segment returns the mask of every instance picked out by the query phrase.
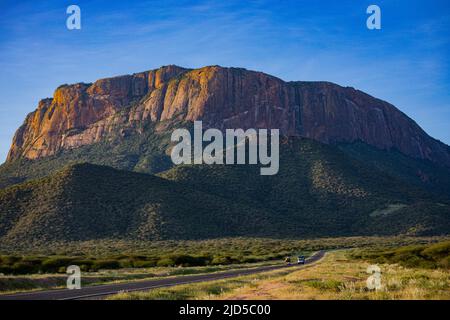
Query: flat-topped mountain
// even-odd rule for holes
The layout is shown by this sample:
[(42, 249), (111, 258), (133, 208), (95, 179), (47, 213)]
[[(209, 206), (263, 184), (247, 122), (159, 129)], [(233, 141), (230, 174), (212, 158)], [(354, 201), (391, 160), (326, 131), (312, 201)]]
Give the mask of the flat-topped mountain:
[(125, 136), (145, 131), (146, 124), (151, 123), (155, 124), (176, 121), (187, 121), (202, 120), (205, 128), (278, 128), (285, 136), (300, 136), (331, 144), (360, 141), (383, 150), (395, 149), (413, 158), (424, 159), (450, 167), (450, 150), (448, 146), (427, 135), (416, 123), (390, 104), (349, 87), (344, 87), (328, 82), (286, 82), (278, 78), (262, 73), (244, 69), (213, 66), (196, 69), (187, 69), (176, 66), (166, 66), (155, 70), (99, 80), (91, 84), (63, 85), (56, 89), (53, 97), (41, 100), (36, 110), (28, 115), (24, 123), (16, 133), (8, 157), (9, 162), (20, 158), (35, 159), (54, 155), (61, 151), (97, 143), (118, 135)]
[[(428, 136), (416, 123), (390, 104), (353, 89), (326, 82), (286, 82), (266, 74), (242, 69), (213, 66), (194, 70), (169, 66), (147, 72), (99, 80), (92, 84), (63, 85), (56, 90), (53, 98), (42, 100), (16, 133), (7, 161), (0, 166), (0, 242), (9, 246), (54, 241), (72, 241), (96, 239), (197, 239), (240, 236), (305, 238), (310, 237), (368, 235), (445, 235), (450, 233), (450, 155), (448, 146)], [(191, 128), (193, 120), (203, 120), (203, 128), (277, 128), (281, 130), (279, 173), (273, 176), (261, 176), (256, 165), (208, 165), (174, 166), (168, 155), (171, 145), (170, 136), (175, 127)]]

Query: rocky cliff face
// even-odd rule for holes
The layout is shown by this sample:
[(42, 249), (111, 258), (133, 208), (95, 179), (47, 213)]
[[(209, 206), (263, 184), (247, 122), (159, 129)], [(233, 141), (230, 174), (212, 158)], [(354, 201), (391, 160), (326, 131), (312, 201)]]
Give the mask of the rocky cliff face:
[(61, 150), (94, 143), (107, 138), (111, 134), (126, 135), (133, 132), (139, 133), (144, 123), (170, 120), (203, 120), (205, 127), (224, 128), (279, 128), (283, 134), (303, 136), (327, 143), (361, 141), (381, 149), (395, 148), (405, 154), (416, 158), (427, 159), (450, 167), (450, 148), (427, 135), (416, 123), (390, 104), (370, 96), (360, 91), (326, 82), (285, 82), (275, 77), (263, 73), (234, 68), (224, 68), (215, 66), (192, 70), (174, 66), (166, 66), (156, 70), (135, 74), (99, 80), (92, 84), (65, 85), (58, 88), (52, 98), (42, 100), (35, 111), (28, 115), (24, 123), (16, 133), (8, 157), (8, 161), (22, 157), (32, 159), (53, 155)]

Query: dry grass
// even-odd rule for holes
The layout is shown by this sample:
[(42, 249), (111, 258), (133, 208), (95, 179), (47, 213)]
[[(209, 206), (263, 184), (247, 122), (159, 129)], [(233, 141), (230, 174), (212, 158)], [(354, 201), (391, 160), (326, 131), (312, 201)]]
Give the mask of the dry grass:
[(257, 286), (260, 282), (275, 276), (287, 275), (291, 271), (273, 271), (266, 273), (222, 280), (181, 285), (167, 288), (155, 289), (149, 291), (123, 292), (109, 297), (110, 300), (175, 300), (198, 299), (217, 299), (226, 293), (245, 286), (252, 288)]
[[(207, 274), (240, 269), (248, 269), (281, 263), (281, 261), (266, 261), (266, 262), (226, 265), (195, 267), (163, 267), (141, 268), (126, 268), (115, 270), (103, 270), (96, 272), (82, 272), (82, 285), (86, 286), (144, 280), (153, 280), (166, 277), (181, 276), (197, 274)], [(43, 274), (21, 275), (12, 275), (6, 276), (0, 274), (0, 294), (7, 294), (48, 289), (57, 289), (66, 287), (67, 274)]]
[(111, 299), (228, 299), (232, 300), (261, 299), (285, 299), (306, 300), (340, 299), (344, 300), (359, 299), (396, 299), (450, 299), (450, 271), (442, 269), (433, 270), (419, 269), (409, 269), (396, 265), (380, 265), (382, 273), (382, 288), (377, 291), (367, 289), (366, 282), (368, 275), (366, 271), (369, 263), (364, 261), (351, 259), (347, 251), (336, 251), (327, 254), (325, 258), (317, 263), (295, 271), (278, 271), (262, 274), (205, 283), (191, 284), (159, 289), (146, 292), (138, 292), (124, 293), (111, 297)]
[(382, 276), (381, 280), (382, 288), (377, 291), (367, 289), (366, 282), (369, 275), (366, 271), (370, 263), (349, 259), (346, 252), (340, 251), (327, 254), (323, 261), (307, 269), (294, 272), (284, 276), (263, 281), (253, 288), (245, 286), (234, 291), (220, 296), (221, 299), (264, 299), (268, 298), (279, 299), (294, 299), (298, 300), (311, 299), (342, 299), (346, 300), (357, 299), (450, 299), (450, 272), (446, 270), (407, 269), (397, 265), (380, 265)]

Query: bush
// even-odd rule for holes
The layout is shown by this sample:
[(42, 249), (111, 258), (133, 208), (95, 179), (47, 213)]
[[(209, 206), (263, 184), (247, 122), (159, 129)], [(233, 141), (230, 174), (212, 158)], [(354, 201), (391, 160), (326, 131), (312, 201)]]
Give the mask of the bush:
[(162, 267), (174, 266), (175, 264), (174, 260), (172, 258), (168, 257), (164, 257), (157, 261), (157, 266)]
[(92, 266), (92, 269), (96, 270), (103, 269), (116, 269), (120, 268), (120, 264), (119, 261), (113, 260), (98, 260), (94, 262)]
[(343, 283), (339, 281), (335, 280), (312, 280), (305, 282), (305, 284), (313, 288), (315, 288), (321, 290), (330, 290), (338, 292), (343, 285)]
[(155, 267), (157, 265), (157, 261), (136, 261), (133, 263), (133, 267), (138, 268), (146, 268)]
[(32, 264), (24, 262), (17, 262), (12, 266), (11, 271), (11, 273), (16, 274), (25, 274), (32, 273), (36, 272), (37, 267)]
[(438, 266), (442, 268), (449, 269), (450, 269), (450, 256), (446, 256), (448, 257), (442, 259), (438, 262)]
[(233, 263), (233, 259), (229, 256), (214, 256), (213, 260), (211, 262), (212, 265), (226, 265), (231, 264)]
[(21, 259), (21, 257), (13, 256), (3, 256), (1, 259), (1, 263), (5, 265), (11, 265), (15, 263), (20, 261)]
[(39, 266), (41, 265), (43, 260), (42, 258), (32, 257), (25, 257), (21, 260), (24, 262), (30, 263), (34, 265), (39, 265)]
[(0, 268), (0, 273), (5, 274), (9, 274), (13, 273), (12, 267), (11, 266), (1, 265)]
[(440, 243), (428, 245), (405, 246), (394, 249), (377, 249), (367, 252), (359, 250), (353, 254), (353, 257), (359, 259), (366, 259), (376, 263), (397, 263), (405, 267), (412, 268), (422, 268), (426, 269), (441, 268), (450, 268), (450, 241), (445, 241)]
[(444, 242), (432, 245), (423, 250), (422, 252), (425, 256), (430, 257), (434, 259), (444, 258), (450, 256), (450, 241), (446, 241)]
[(253, 263), (261, 261), (261, 259), (255, 256), (249, 256), (242, 258), (241, 262), (244, 263)]
[(63, 267), (67, 268), (68, 266), (73, 264), (73, 258), (59, 257), (54, 257), (43, 261), (42, 264), (41, 270), (44, 272), (57, 272), (59, 271), (61, 267)]
[(71, 263), (71, 264), (80, 266), (83, 265), (90, 267), (94, 264), (94, 261), (89, 259), (74, 259)]
[(186, 267), (189, 266), (203, 266), (207, 265), (210, 261), (211, 260), (209, 257), (201, 256), (180, 255), (179, 255), (175, 255), (171, 257), (171, 260), (173, 260), (175, 265), (178, 265)]

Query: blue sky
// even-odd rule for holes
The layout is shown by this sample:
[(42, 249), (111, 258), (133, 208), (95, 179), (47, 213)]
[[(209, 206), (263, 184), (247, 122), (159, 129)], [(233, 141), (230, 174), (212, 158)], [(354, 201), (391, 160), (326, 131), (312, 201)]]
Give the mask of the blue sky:
[[(191, 68), (209, 65), (233, 66), (262, 71), (275, 75), (285, 80), (325, 80), (357, 88), (392, 103), (416, 121), (433, 137), (450, 145), (450, 4), (448, 0), (426, 1), (379, 0), (309, 1), (258, 0), (250, 1), (189, 1), (185, 0), (141, 1), (62, 1), (0, 1), (0, 163), (5, 159), (13, 135), (28, 113), (35, 109), (39, 100), (52, 95), (55, 88), (64, 83), (91, 82), (99, 78), (148, 70), (172, 63)], [(382, 30), (371, 30), (366, 29), (366, 8), (371, 4), (379, 4), (382, 14)], [(66, 8), (73, 3), (81, 7), (82, 29), (70, 31), (66, 28)]]

